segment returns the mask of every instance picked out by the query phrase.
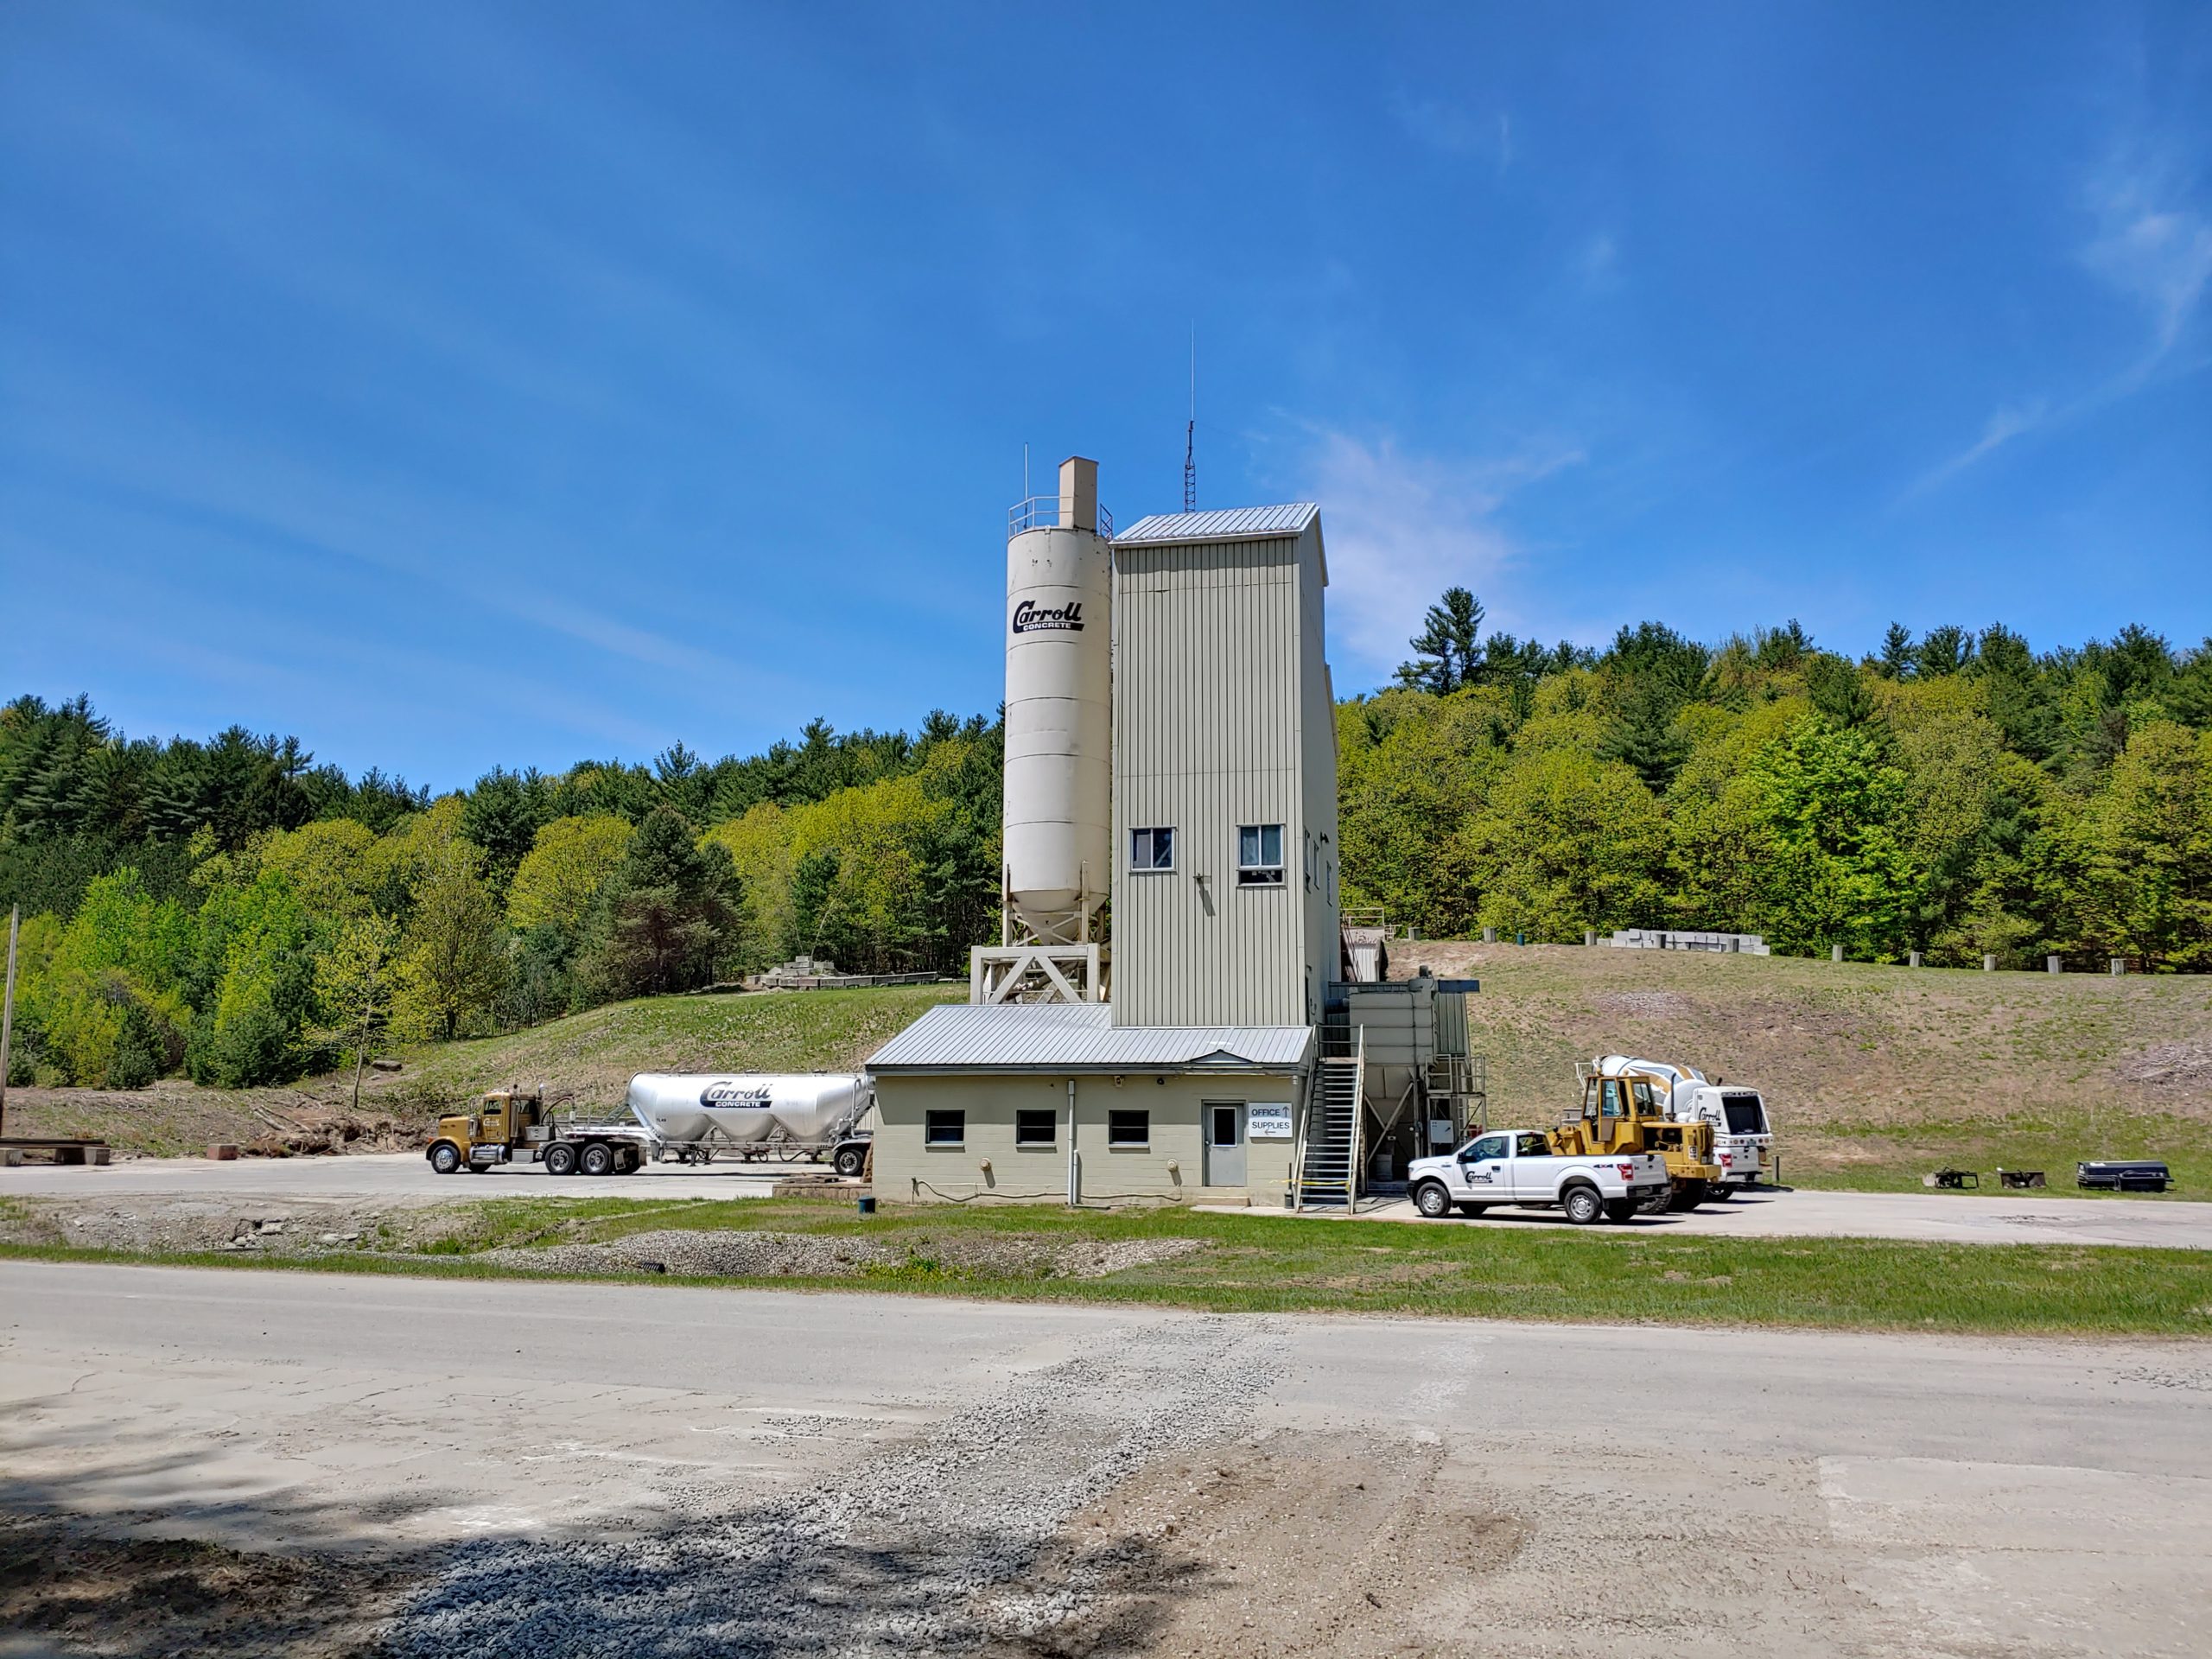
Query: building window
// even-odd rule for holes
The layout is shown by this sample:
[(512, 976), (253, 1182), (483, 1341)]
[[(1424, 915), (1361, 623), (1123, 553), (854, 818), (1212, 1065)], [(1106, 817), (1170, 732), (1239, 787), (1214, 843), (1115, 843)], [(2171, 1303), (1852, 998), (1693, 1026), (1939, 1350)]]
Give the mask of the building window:
[(964, 1144), (964, 1109), (930, 1109), (925, 1114), (925, 1144), (933, 1147), (959, 1147)]
[(1015, 1143), (1018, 1147), (1051, 1147), (1055, 1143), (1057, 1116), (1052, 1109), (1018, 1109), (1016, 1113)]
[(1174, 830), (1171, 827), (1154, 827), (1131, 830), (1130, 869), (1136, 873), (1171, 871), (1174, 868)]
[(1243, 825), (1238, 831), (1238, 861), (1237, 879), (1239, 886), (1281, 886), (1284, 884), (1283, 828), (1281, 824)]
[(1134, 1109), (1113, 1109), (1109, 1112), (1109, 1147), (1145, 1149), (1149, 1144), (1149, 1110)]

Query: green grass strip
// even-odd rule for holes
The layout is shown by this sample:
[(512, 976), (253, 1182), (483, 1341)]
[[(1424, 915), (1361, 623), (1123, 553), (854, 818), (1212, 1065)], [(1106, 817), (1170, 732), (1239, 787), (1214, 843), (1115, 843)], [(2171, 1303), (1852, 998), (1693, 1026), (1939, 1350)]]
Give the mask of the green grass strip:
[[(2212, 1338), (2212, 1256), (2193, 1251), (2054, 1244), (1948, 1244), (1858, 1239), (1707, 1239), (1612, 1228), (1586, 1232), (1202, 1215), (1179, 1210), (1101, 1212), (1029, 1207), (958, 1211), (900, 1207), (865, 1221), (846, 1209), (800, 1200), (667, 1203), (517, 1199), (483, 1202), (469, 1234), (407, 1253), (293, 1256), (99, 1250), (62, 1246), (0, 1245), (0, 1258), (219, 1267), (236, 1269), (509, 1279), (563, 1278), (482, 1259), (485, 1249), (607, 1241), (631, 1233), (687, 1229), (853, 1235), (900, 1253), (899, 1262), (849, 1277), (700, 1278), (621, 1274), (623, 1284), (886, 1291), (1066, 1304), (1134, 1304), (1226, 1312), (1311, 1313), (2012, 1335)], [(1058, 1243), (1196, 1236), (1211, 1249), (1088, 1280), (962, 1268), (962, 1242), (996, 1232)]]

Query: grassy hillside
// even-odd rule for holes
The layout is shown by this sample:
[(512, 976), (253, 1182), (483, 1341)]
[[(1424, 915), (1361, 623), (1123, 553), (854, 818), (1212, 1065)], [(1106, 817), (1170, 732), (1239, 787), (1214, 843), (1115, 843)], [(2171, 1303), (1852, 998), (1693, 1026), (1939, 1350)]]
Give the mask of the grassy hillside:
[(1476, 1046), (1489, 1055), (1492, 1122), (1546, 1122), (1572, 1096), (1573, 1060), (1611, 1051), (1681, 1060), (1763, 1090), (1783, 1146), (1786, 1178), (1799, 1184), (1879, 1187), (1917, 1186), (1921, 1173), (1947, 1161), (1984, 1170), (2042, 1167), (2070, 1193), (2074, 1160), (2095, 1156), (2167, 1156), (2190, 1197), (2212, 1191), (2212, 978), (1971, 972), (1675, 952), (1437, 943), (1395, 946), (1394, 976), (1428, 963), (1437, 973), (1478, 976), (1483, 992), (1470, 1003)]
[(508, 1035), (404, 1050), (401, 1071), (368, 1073), (359, 1112), (351, 1109), (351, 1071), (279, 1087), (240, 1090), (200, 1088), (181, 1079), (165, 1079), (147, 1090), (15, 1089), (7, 1095), (9, 1133), (96, 1135), (118, 1147), (161, 1155), (194, 1154), (208, 1144), (225, 1141), (267, 1155), (332, 1150), (393, 1150), (420, 1146), (438, 1110), (499, 1084), (540, 1084), (572, 1092), (583, 1107), (618, 1107), (630, 1076), (645, 1070), (831, 1070), (854, 1066), (931, 1005), (964, 997), (965, 986), (924, 985), (861, 990), (664, 997), (610, 1005)]
[[(1475, 975), (1484, 988), (1471, 1004), (1478, 1048), (1489, 1056), (1492, 1122), (1549, 1122), (1572, 1094), (1573, 1059), (1607, 1051), (1678, 1058), (1763, 1089), (1782, 1137), (1785, 1178), (1796, 1184), (1905, 1189), (1937, 1166), (2043, 1167), (2069, 1194), (2074, 1160), (2087, 1156), (2163, 1155), (2173, 1164), (2183, 1198), (2212, 1195), (2212, 978), (1995, 974), (1567, 947), (1427, 944), (1397, 947), (1392, 969)], [(408, 1050), (400, 1074), (373, 1074), (354, 1146), (403, 1144), (439, 1107), (502, 1083), (546, 1083), (590, 1107), (615, 1107), (629, 1077), (645, 1069), (810, 1071), (853, 1065), (930, 1006), (962, 998), (963, 986), (931, 985), (865, 990), (673, 997), (619, 1003), (506, 1036)], [(177, 1152), (217, 1139), (280, 1146), (296, 1123), (334, 1138), (349, 1077), (235, 1094), (170, 1082), (138, 1094), (69, 1090), (10, 1091), (10, 1129), (105, 1134), (118, 1145)]]
[(505, 1036), (422, 1047), (405, 1055), (406, 1071), (417, 1088), (454, 1100), (505, 1083), (540, 1083), (573, 1091), (583, 1105), (618, 1105), (631, 1076), (648, 1070), (804, 1071), (856, 1067), (868, 1055), (932, 1005), (965, 999), (965, 985), (928, 984), (866, 989), (663, 997), (613, 1004)]

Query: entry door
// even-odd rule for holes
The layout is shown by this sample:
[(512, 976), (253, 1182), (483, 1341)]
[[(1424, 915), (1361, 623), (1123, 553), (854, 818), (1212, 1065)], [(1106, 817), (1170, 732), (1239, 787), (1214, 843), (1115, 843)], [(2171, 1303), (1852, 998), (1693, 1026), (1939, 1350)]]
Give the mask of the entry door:
[(1205, 1185), (1211, 1186), (1242, 1186), (1246, 1184), (1245, 1109), (1243, 1103), (1205, 1103), (1203, 1107), (1205, 1147)]

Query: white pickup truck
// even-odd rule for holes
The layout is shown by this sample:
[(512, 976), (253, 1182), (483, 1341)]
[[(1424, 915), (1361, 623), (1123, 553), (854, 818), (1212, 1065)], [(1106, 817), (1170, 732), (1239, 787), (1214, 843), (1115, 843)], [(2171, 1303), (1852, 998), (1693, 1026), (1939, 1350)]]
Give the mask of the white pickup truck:
[(1582, 1225), (1605, 1218), (1625, 1222), (1639, 1210), (1664, 1204), (1672, 1186), (1663, 1158), (1656, 1154), (1560, 1156), (1553, 1154), (1546, 1135), (1534, 1130), (1491, 1130), (1476, 1137), (1454, 1154), (1416, 1160), (1408, 1167), (1409, 1192), (1415, 1207), (1424, 1217), (1442, 1217), (1455, 1207), (1464, 1215), (1477, 1216), (1493, 1205), (1512, 1204), (1529, 1207), (1559, 1205), (1569, 1221)]

